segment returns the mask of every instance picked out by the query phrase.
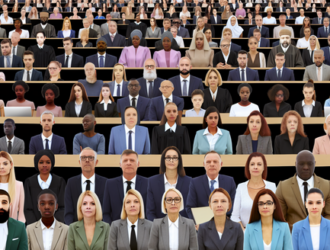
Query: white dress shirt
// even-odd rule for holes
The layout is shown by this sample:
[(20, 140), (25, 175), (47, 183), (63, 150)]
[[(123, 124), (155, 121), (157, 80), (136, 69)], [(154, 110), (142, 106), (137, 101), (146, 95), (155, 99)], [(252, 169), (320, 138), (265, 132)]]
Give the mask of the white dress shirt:
[(7, 221), (3, 223), (0, 223), (0, 233), (2, 240), (0, 240), (0, 250), (4, 250), (6, 249), (6, 245), (8, 233), (8, 221)]
[(136, 98), (135, 103), (136, 107), (137, 106), (139, 95), (138, 95), (134, 97), (130, 95), (129, 94), (130, 106), (132, 106), (132, 98)]
[(128, 242), (130, 243), (131, 237), (131, 233), (132, 225), (135, 225), (134, 232), (135, 230), (136, 241), (138, 238), (138, 220), (133, 224), (130, 222), (128, 218), (127, 219), (128, 238)]
[(212, 92), (211, 88), (209, 88), (211, 95), (212, 99), (216, 100), (218, 88), (216, 90), (214, 93)]
[(44, 150), (45, 148), (46, 150), (46, 139), (48, 139), (48, 142), (49, 150), (51, 150), (51, 146), (53, 134), (53, 132), (48, 138), (46, 137), (42, 134), (41, 135), (43, 143)]
[[(213, 181), (215, 181), (214, 185), (214, 189), (220, 188), (219, 187), (218, 177)], [(211, 181), (212, 181), (208, 176), (207, 174), (208, 181), (209, 187), (210, 189), (211, 187)]]
[(276, 76), (278, 76), (278, 71), (280, 70), (280, 75), (283, 76), (283, 65), (280, 69), (278, 68), (276, 66)]
[(107, 111), (108, 104), (111, 104), (112, 103), (110, 99), (109, 99), (108, 103), (105, 103), (104, 99), (99, 103), (104, 105), (104, 111)]
[[(296, 177), (297, 179), (298, 185), (301, 195), (301, 197), (304, 204), (304, 187), (303, 182), (306, 182), (303, 180), (297, 175)], [(306, 180), (307, 184), (308, 184), (307, 187), (308, 191), (312, 188), (314, 187), (314, 177), (313, 175), (310, 179)]]
[(50, 228), (47, 228), (43, 223), (41, 219), (40, 220), (42, 232), (42, 238), (43, 242), (44, 250), (51, 250), (51, 247), (53, 239), (54, 231), (55, 227), (55, 223), (56, 221), (54, 217), (54, 221)]
[[(71, 55), (64, 54), (65, 58), (64, 59), (64, 64), (68, 55), (69, 56), (67, 66), (69, 68), (71, 68), (72, 63), (73, 53), (69, 54)], [(62, 66), (64, 66), (63, 64)]]
[(52, 176), (50, 173), (48, 178), (45, 183), (40, 177), (40, 173), (37, 178), (38, 178), (38, 182), (40, 187), (41, 187), (42, 190), (47, 189), (48, 189), (51, 184), (52, 180)]
[(179, 218), (173, 223), (168, 217), (169, 229), (169, 250), (179, 250)]
[(210, 151), (214, 150), (215, 146), (216, 143), (219, 138), (222, 134), (222, 133), (219, 127), (217, 127), (217, 132), (213, 135), (209, 132), (208, 128), (206, 128), (203, 134), (204, 135), (205, 135), (209, 143), (210, 149)]
[(135, 151), (135, 134), (136, 136), (135, 127), (136, 129), (135, 125), (134, 128), (130, 129), (125, 125), (125, 129), (126, 141), (126, 149), (128, 149), (129, 143), (129, 131), (132, 131), (132, 136), (131, 134), (132, 142), (132, 150)]
[(41, 46), (38, 44), (37, 45), (39, 49), (43, 49), (44, 45), (43, 43)]
[[(226, 57), (225, 54), (221, 51), (224, 58), (226, 65), (230, 54), (230, 51)], [(216, 65), (215, 64), (215, 66), (216, 66)]]
[(240, 68), (239, 66), (240, 77), (241, 79), (242, 71), (243, 70), (244, 70), (244, 77), (245, 81), (247, 81), (247, 77), (246, 70), (247, 72), (247, 67), (243, 68), (244, 69)]
[[(114, 90), (112, 94), (112, 96), (117, 96), (117, 87), (118, 83), (115, 81), (114, 80), (115, 85), (114, 83)], [(120, 87), (120, 96), (122, 96), (122, 92), (123, 80), (119, 83)]]
[(268, 246), (263, 240), (264, 250), (271, 250), (271, 242)]
[(176, 183), (172, 184), (169, 183), (166, 177), (166, 175), (164, 172), (164, 178), (165, 192), (169, 189), (172, 188), (176, 188), (177, 182), (176, 180)]
[[(0, 183), (0, 189), (4, 190), (8, 192), (8, 183)], [(0, 225), (1, 225), (1, 224), (0, 223)]]
[(87, 182), (85, 181), (89, 180), (91, 181), (90, 186), (90, 191), (94, 192), (95, 194), (95, 174), (91, 177), (88, 179), (82, 174), (81, 178), (82, 192), (85, 192), (87, 187)]
[(11, 141), (11, 145), (13, 149), (14, 141), (15, 136), (12, 136), (14, 137), (10, 140), (8, 138), (6, 135), (7, 149), (9, 145), (9, 141), (10, 141)]
[(46, 24), (42, 25), (44, 24), (41, 24), (42, 29), (45, 29), (47, 25), (47, 22)]
[(281, 45), (283, 44), (280, 44), (282, 49), (285, 54), (286, 52), (290, 46), (290, 45), (287, 47), (285, 48)]
[(82, 100), (81, 104), (77, 104), (75, 101), (75, 110), (77, 117), (78, 117), (81, 111), (83, 103), (83, 102)]
[(222, 237), (222, 233), (218, 232), (219, 237), (220, 241)]
[(102, 55), (98, 53), (97, 52), (98, 58), (98, 66), (100, 66), (100, 62), (101, 58), (99, 57), (103, 56), (103, 65), (105, 68), (105, 61), (106, 53)]
[(315, 102), (314, 99), (311, 105), (306, 105), (303, 99), (302, 104), (303, 110), (305, 117), (311, 117), (311, 115), (313, 108), (315, 106)]
[(180, 74), (181, 91), (181, 92), (183, 96), (183, 91), (184, 81), (182, 80), (187, 80), (186, 84), (187, 88), (187, 93), (189, 96), (189, 90), (190, 78), (190, 74), (187, 78), (183, 78)]
[[(25, 68), (24, 71), (22, 81), (27, 81), (27, 72), (28, 72)], [(29, 74), (30, 80), (31, 82), (32, 78), (33, 67), (30, 71), (29, 69)]]
[(171, 130), (174, 132), (176, 132), (176, 130), (177, 126), (175, 122), (174, 124), (171, 128), (167, 122), (166, 121), (165, 128), (165, 132), (170, 129)]
[[(124, 194), (126, 194), (127, 186), (128, 184), (126, 183), (127, 179), (123, 176), (122, 175), (123, 180), (123, 184)], [(135, 190), (136, 182), (136, 176), (135, 174), (134, 178), (133, 178), (129, 181), (133, 182), (131, 184), (131, 189)]]
[[(12, 68), (13, 58), (13, 54), (11, 53), (12, 54), (8, 55), (10, 57), (9, 61), (10, 59), (10, 65)], [(7, 60), (5, 56), (4, 57), (4, 67), (7, 67)]]
[(304, 21), (305, 16), (301, 17), (301, 16), (297, 17), (295, 19), (295, 24), (303, 24), (303, 19)]
[(310, 250), (319, 250), (320, 244), (320, 224), (318, 225), (310, 225), (310, 229), (312, 241), (313, 249)]
[[(168, 97), (169, 101), (169, 102), (173, 102), (173, 95), (172, 94)], [(166, 104), (166, 99), (167, 99), (163, 94), (162, 96), (164, 103), (164, 108)]]

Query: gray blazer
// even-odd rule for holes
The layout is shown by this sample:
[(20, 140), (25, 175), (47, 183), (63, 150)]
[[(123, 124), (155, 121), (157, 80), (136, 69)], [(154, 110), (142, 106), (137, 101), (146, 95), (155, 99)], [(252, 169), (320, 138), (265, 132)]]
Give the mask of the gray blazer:
[[(311, 79), (314, 81), (318, 81), (316, 65), (314, 64), (313, 64), (306, 67), (305, 70), (303, 78), (304, 81), (309, 81), (307, 80)], [(330, 81), (330, 66), (327, 65), (323, 63), (322, 68), (322, 81)]]
[[(8, 153), (12, 154), (24, 154), (25, 152), (25, 144), (23, 140), (15, 136), (14, 139), (14, 143), (13, 143), (11, 152)], [(0, 138), (0, 151), (4, 151), (8, 152), (6, 137), (7, 136), (4, 136)]]
[[(149, 242), (148, 246), (148, 250), (169, 250), (169, 229), (168, 218), (167, 214), (164, 218), (158, 219), (154, 219)], [(179, 250), (198, 250), (197, 236), (194, 223), (192, 219), (185, 218), (180, 215), (179, 216)]]
[(103, 36), (109, 33), (109, 28), (107, 22), (105, 23), (103, 23), (100, 28), (101, 30), (101, 36)]
[[(128, 232), (127, 220), (120, 220), (122, 219), (112, 222), (110, 229), (110, 233), (108, 245), (108, 250), (125, 250), (130, 249), (129, 239)], [(150, 232), (152, 227), (152, 222), (145, 219), (140, 219), (138, 220), (137, 235), (137, 240), (138, 250), (144, 250), (148, 249), (148, 244), (150, 236)]]
[(2, 28), (0, 28), (0, 38), (7, 38), (7, 36), (6, 29)]
[(146, 33), (146, 38), (160, 38), (161, 36), (161, 29), (158, 27), (156, 27), (153, 33), (151, 27), (148, 27)]
[[(238, 142), (236, 148), (236, 154), (249, 154), (253, 153), (252, 143), (252, 139), (250, 134), (248, 135), (240, 135), (238, 138)], [(259, 135), (258, 137), (258, 141), (257, 152), (264, 154), (273, 154), (273, 152), (271, 136), (265, 136), (263, 137)]]
[[(24, 46), (18, 45), (17, 46), (17, 54), (15, 54), (19, 57), (23, 59), (23, 54), (25, 51), (26, 50)], [(0, 49), (0, 56), (2, 56), (2, 52)]]
[(99, 25), (95, 24), (93, 24), (93, 30), (95, 30), (96, 31), (98, 35), (97, 38), (100, 38), (101, 36), (101, 29)]

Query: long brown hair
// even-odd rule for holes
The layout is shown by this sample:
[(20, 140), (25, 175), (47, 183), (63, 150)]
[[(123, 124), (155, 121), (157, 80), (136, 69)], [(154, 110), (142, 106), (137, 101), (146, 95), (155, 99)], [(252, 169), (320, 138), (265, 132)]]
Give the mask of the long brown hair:
[(252, 153), (251, 153), (248, 158), (245, 165), (245, 177), (250, 180), (251, 179), (251, 175), (249, 169), (250, 163), (252, 159), (252, 158), (257, 157), (261, 157), (264, 165), (264, 170), (262, 174), (262, 179), (266, 180), (267, 176), (267, 162), (265, 157), (262, 153), (256, 152)]
[(178, 163), (177, 172), (179, 176), (184, 176), (186, 175), (185, 170), (183, 166), (182, 156), (178, 148), (174, 146), (170, 146), (166, 148), (165, 148), (162, 153), (161, 158), (159, 173), (162, 174), (166, 173), (165, 158), (167, 151), (172, 150), (176, 151), (178, 155)]
[(293, 110), (286, 112), (283, 116), (281, 124), (281, 134), (286, 134), (287, 132), (287, 123), (286, 125), (289, 116), (292, 115), (297, 117), (298, 121), (297, 133), (302, 136), (304, 137), (308, 137), (307, 136), (304, 132), (304, 128), (303, 123), (301, 117), (299, 113)]
[(268, 125), (266, 120), (262, 114), (258, 111), (255, 110), (254, 112), (253, 110), (247, 118), (247, 128), (244, 134), (244, 135), (248, 135), (250, 134), (249, 125), (249, 121), (252, 115), (253, 116), (259, 116), (261, 120), (261, 126), (259, 134), (261, 136), (271, 136), (271, 132)]
[(102, 92), (102, 88), (109, 88), (110, 92), (110, 96), (109, 97), (112, 102), (115, 102), (113, 96), (112, 96), (109, 84), (106, 83), (104, 84), (103, 85), (100, 92), (98, 102), (96, 103), (100, 103), (103, 99)]
[[(311, 79), (309, 79), (307, 83), (304, 84), (303, 89), (306, 88), (313, 88), (314, 92), (315, 90), (314, 81)], [(316, 101), (316, 93), (314, 93), (312, 97), (313, 100)]]
[(89, 102), (89, 100), (87, 94), (87, 93), (83, 84), (79, 82), (75, 83), (74, 83), (71, 89), (70, 97), (68, 101), (68, 103), (71, 102), (75, 101), (76, 99), (74, 91), (74, 87), (77, 86), (79, 86), (81, 88), (82, 92), (82, 99), (85, 101)]
[[(173, 102), (169, 102), (165, 105), (163, 115), (159, 125), (162, 126), (160, 125), (165, 125), (167, 121), (167, 119), (165, 115), (165, 110), (167, 106), (172, 105), (176, 106), (177, 108), (177, 105)], [(178, 115), (175, 122), (176, 122), (177, 125), (181, 126), (181, 117), (178, 113)], [(177, 109), (178, 111), (178, 108)]]

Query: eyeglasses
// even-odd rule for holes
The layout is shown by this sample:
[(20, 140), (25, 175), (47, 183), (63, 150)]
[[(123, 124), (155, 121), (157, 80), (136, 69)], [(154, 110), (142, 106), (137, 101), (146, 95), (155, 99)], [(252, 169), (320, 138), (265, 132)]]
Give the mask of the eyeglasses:
[(179, 158), (177, 157), (165, 157), (166, 162), (167, 161), (171, 161), (175, 162), (178, 161)]
[(267, 201), (266, 203), (262, 202), (258, 202), (258, 206), (261, 207), (266, 206), (264, 205), (268, 206), (271, 206), (275, 203), (271, 201)]
[(274, 97), (280, 98), (283, 98), (285, 96), (283, 94), (279, 94)]
[(165, 202), (169, 204), (173, 203), (174, 200), (174, 203), (180, 203), (181, 202), (181, 198), (179, 197), (175, 197), (177, 198), (165, 198)]
[(230, 46), (231, 45), (224, 44), (222, 45), (220, 45), (220, 47), (225, 48)]
[(88, 158), (88, 161), (93, 161), (95, 157), (93, 156), (82, 156), (79, 158), (83, 161), (87, 161)]
[(55, 67), (48, 67), (48, 70), (57, 70), (57, 68)]
[(151, 68), (149, 69), (154, 69), (156, 67), (153, 65), (145, 65), (146, 70), (147, 69)]

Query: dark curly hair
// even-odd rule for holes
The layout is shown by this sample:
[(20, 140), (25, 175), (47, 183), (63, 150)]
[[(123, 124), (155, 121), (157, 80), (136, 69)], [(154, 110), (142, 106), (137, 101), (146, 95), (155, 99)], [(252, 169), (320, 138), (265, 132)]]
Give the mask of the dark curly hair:
[(289, 91), (284, 85), (280, 84), (275, 84), (277, 85), (272, 86), (272, 88), (270, 88), (267, 94), (269, 99), (271, 100), (269, 101), (275, 101), (275, 97), (277, 92), (281, 90), (283, 91), (284, 97), (284, 101), (287, 101), (289, 98), (289, 93), (290, 95)]
[(29, 87), (28, 84), (23, 81), (17, 81), (12, 85), (12, 89), (15, 93), (15, 90), (16, 86), (22, 86), (25, 90), (25, 92), (28, 92), (29, 91)]
[(51, 90), (54, 92), (55, 98), (58, 98), (60, 93), (59, 89), (57, 85), (50, 83), (46, 83), (48, 84), (44, 84), (41, 90), (42, 97), (45, 98), (45, 95), (46, 91), (50, 89)]

